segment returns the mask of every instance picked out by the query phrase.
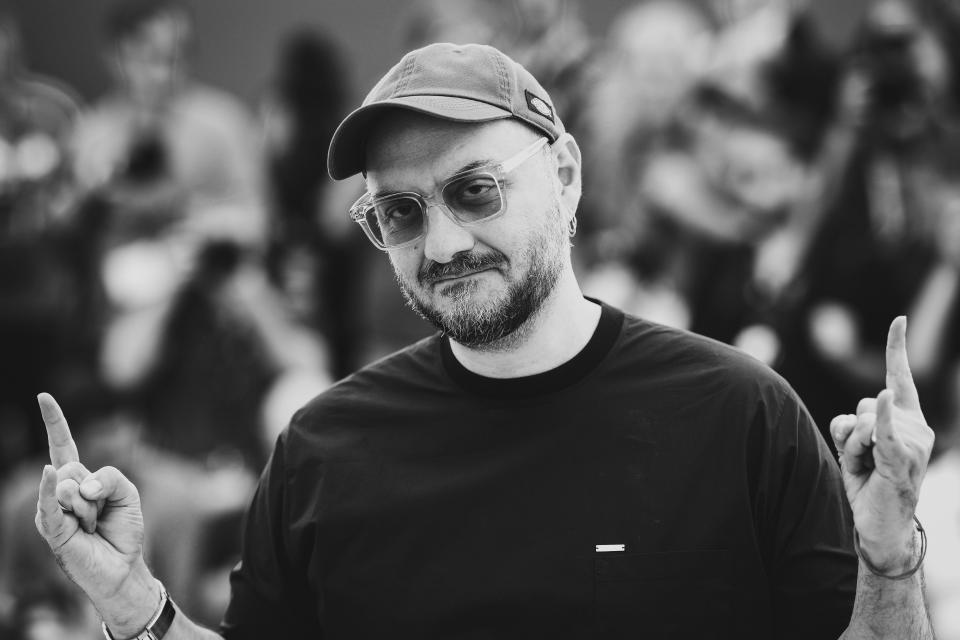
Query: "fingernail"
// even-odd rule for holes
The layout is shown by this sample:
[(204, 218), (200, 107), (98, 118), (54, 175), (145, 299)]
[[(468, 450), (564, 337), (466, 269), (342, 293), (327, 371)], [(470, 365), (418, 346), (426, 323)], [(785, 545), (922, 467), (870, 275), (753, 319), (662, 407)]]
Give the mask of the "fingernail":
[(46, 420), (54, 419), (58, 417), (57, 414), (56, 406), (49, 402), (44, 402), (43, 397), (49, 397), (49, 394), (43, 393), (37, 394), (37, 399), (41, 412), (42, 417)]
[(101, 483), (94, 479), (84, 481), (81, 486), (81, 490), (85, 497), (92, 498), (98, 497), (103, 488)]

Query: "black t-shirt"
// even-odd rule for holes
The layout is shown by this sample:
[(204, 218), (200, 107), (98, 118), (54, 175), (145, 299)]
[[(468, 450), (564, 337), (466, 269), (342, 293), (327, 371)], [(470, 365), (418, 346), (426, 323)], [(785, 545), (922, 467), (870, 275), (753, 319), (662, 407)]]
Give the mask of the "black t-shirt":
[(858, 564), (852, 549), (852, 526), (837, 467), (810, 417), (785, 382), (767, 369), (721, 343), (633, 318), (604, 305), (599, 325), (588, 345), (572, 360), (549, 372), (517, 379), (489, 379), (464, 370), (441, 335), (428, 338), (343, 380), (299, 411), (278, 442), (247, 516), (242, 560), (231, 577), (233, 596), (221, 630), (227, 638), (431, 638), (578, 637), (727, 638), (837, 638), (850, 620)]

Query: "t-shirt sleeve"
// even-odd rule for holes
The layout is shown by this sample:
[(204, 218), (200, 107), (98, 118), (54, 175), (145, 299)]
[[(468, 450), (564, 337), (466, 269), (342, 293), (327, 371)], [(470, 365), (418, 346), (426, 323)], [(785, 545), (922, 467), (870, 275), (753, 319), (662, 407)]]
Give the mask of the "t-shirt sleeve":
[(852, 547), (852, 518), (843, 487), (839, 467), (809, 414), (795, 394), (787, 388), (779, 403), (771, 404), (764, 419), (773, 428), (766, 433), (755, 506), (767, 567), (770, 572), (775, 637), (779, 639), (832, 640), (839, 637), (849, 623), (856, 587), (858, 561)]
[(228, 640), (250, 640), (267, 638), (320, 639), (322, 634), (305, 575), (306, 560), (298, 561), (289, 536), (292, 505), (285, 452), (286, 432), (280, 438), (262, 475), (244, 521), (241, 560), (230, 574), (231, 598), (220, 628), (221, 635)]

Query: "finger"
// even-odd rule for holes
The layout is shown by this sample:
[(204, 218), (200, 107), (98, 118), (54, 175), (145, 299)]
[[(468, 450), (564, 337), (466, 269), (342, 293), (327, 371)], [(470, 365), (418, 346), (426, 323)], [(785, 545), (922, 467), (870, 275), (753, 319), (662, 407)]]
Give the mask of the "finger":
[(80, 494), (80, 485), (73, 480), (67, 479), (59, 482), (56, 487), (56, 499), (62, 509), (71, 513), (79, 520), (81, 526), (86, 532), (91, 533), (95, 530), (98, 513), (96, 503), (85, 500)]
[(81, 487), (82, 495), (89, 500), (103, 500), (112, 505), (121, 506), (139, 506), (140, 502), (139, 494), (134, 484), (117, 469), (111, 465), (98, 470), (86, 478)]
[(877, 419), (877, 414), (870, 412), (866, 412), (857, 416), (857, 424), (848, 440), (848, 446), (854, 444), (860, 447), (865, 451), (874, 445), (873, 435)]
[(66, 530), (68, 516), (64, 514), (57, 499), (56, 491), (57, 487), (57, 476), (56, 469), (51, 465), (45, 465), (43, 472), (40, 485), (37, 515), (35, 521), (38, 530), (42, 537), (53, 547), (59, 546), (60, 541)]
[(864, 470), (873, 468), (871, 438), (876, 420), (876, 415), (872, 413), (864, 413), (857, 417), (856, 424), (846, 441), (843, 453), (843, 459), (844, 465), (850, 473), (859, 474)]
[(920, 409), (920, 405), (917, 390), (909, 366), (906, 348), (906, 325), (907, 321), (905, 316), (898, 316), (890, 325), (886, 349), (886, 387), (894, 392), (894, 401), (903, 408), (910, 409)]
[(830, 427), (830, 432), (836, 448), (838, 452), (842, 454), (846, 442), (857, 423), (857, 417), (850, 414), (837, 415), (831, 422)]
[(897, 441), (899, 437), (894, 426), (893, 414), (894, 392), (887, 389), (878, 394), (878, 410), (875, 431), (875, 441), (880, 446), (886, 446)]
[(876, 413), (876, 398), (871, 397), (867, 397), (860, 400), (857, 406), (856, 414), (859, 415), (863, 413)]
[(59, 406), (49, 393), (41, 393), (37, 397), (43, 419), (46, 426), (51, 462), (57, 469), (67, 463), (79, 461), (78, 451), (72, 437), (66, 420)]
[(91, 473), (81, 462), (69, 462), (57, 469), (58, 480), (61, 482), (68, 479), (74, 480), (77, 484), (81, 484)]

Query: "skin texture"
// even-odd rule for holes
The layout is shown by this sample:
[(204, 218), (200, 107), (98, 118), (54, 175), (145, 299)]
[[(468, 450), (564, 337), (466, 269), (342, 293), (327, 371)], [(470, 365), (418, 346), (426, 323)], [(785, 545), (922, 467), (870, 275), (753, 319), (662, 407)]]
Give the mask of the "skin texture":
[[(549, 297), (564, 271), (569, 256), (567, 226), (549, 172), (549, 151), (537, 155), (507, 175), (503, 189), (507, 203), (506, 212), (494, 219), (468, 228), (460, 227), (441, 212), (442, 204), (429, 203), (426, 235), (415, 245), (388, 252), (399, 284), (411, 307), (463, 346), (485, 350), (507, 350), (521, 341), (525, 331), (518, 331)], [(514, 153), (538, 139), (532, 130), (509, 120), (484, 125), (484, 137), (463, 125), (440, 128), (425, 138), (420, 131), (420, 117), (393, 118), (369, 150), (368, 184), (377, 191), (436, 191), (435, 177), (441, 181), (450, 176), (448, 167), (458, 168), (475, 158), (503, 159), (503, 149)], [(403, 175), (427, 161), (438, 168), (432, 172), (418, 169), (416, 175)], [(434, 148), (454, 150), (436, 162)]]
[[(831, 423), (831, 434), (839, 453), (844, 485), (861, 543), (860, 552), (884, 575), (900, 575), (917, 564), (918, 542), (913, 520), (920, 487), (933, 446), (934, 434), (925, 420), (907, 358), (905, 317), (897, 317), (891, 325), (886, 348), (886, 388), (875, 398), (864, 398), (858, 403), (857, 414), (837, 416)], [(922, 570), (905, 580), (894, 581), (875, 575), (861, 561), (859, 570), (857, 592), (851, 622), (842, 638), (933, 638), (923, 594)]]
[[(459, 340), (451, 330), (453, 352), (468, 369), (492, 377), (513, 377), (546, 371), (571, 358), (586, 344), (599, 318), (599, 307), (583, 298), (572, 268), (567, 230), (580, 198), (580, 152), (573, 138), (564, 135), (546, 151), (532, 158), (506, 176), (507, 212), (492, 220), (468, 228), (457, 225), (434, 204), (427, 212), (426, 235), (411, 246), (387, 252), (396, 276), (412, 306), (445, 326), (466, 326), (465, 335), (504, 309), (518, 288), (539, 288), (527, 313), (492, 341)], [(398, 111), (383, 119), (373, 134), (367, 149), (367, 185), (370, 192), (415, 191), (429, 196), (466, 163), (478, 160), (500, 162), (535, 141), (538, 135), (524, 125), (510, 119), (478, 124), (439, 121), (419, 114)], [(496, 267), (474, 273), (460, 268), (469, 257), (493, 257)], [(436, 281), (429, 275), (448, 269), (464, 277)]]

